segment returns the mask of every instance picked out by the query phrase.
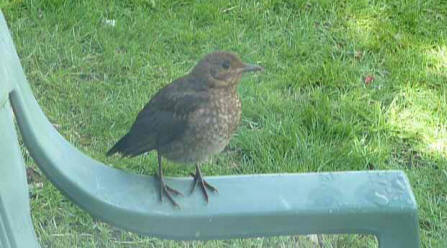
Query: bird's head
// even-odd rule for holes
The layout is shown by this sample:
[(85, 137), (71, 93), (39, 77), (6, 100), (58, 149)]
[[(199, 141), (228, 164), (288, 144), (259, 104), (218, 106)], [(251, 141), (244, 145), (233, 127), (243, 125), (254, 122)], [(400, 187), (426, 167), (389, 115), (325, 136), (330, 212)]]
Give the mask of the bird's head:
[(191, 73), (195, 76), (204, 78), (209, 87), (215, 88), (224, 87), (234, 86), (238, 84), (242, 76), (246, 72), (261, 71), (264, 69), (257, 65), (243, 63), (237, 55), (230, 52), (218, 51), (209, 54), (204, 57), (194, 68)]

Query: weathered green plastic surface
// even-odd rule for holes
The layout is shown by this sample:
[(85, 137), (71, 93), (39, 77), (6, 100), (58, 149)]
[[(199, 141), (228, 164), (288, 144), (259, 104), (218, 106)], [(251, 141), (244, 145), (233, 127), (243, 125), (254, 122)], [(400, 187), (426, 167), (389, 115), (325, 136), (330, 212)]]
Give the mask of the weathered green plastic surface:
[[(29, 197), (26, 179), (25, 168), (18, 143), (14, 125), (12, 111), (8, 102), (0, 108), (0, 248), (39, 247), (37, 243), (32, 224), (30, 214)], [(3, 76), (1, 72), (0, 76)]]
[(7, 32), (5, 24), (0, 11), (0, 115), (0, 248), (17, 248), (26, 247), (28, 248), (39, 247), (34, 231), (30, 215), (30, 211), (29, 194), (27, 185), (25, 167), (18, 142), (17, 136), (13, 120), (13, 113), (8, 98), (8, 94), (13, 88), (13, 80), (16, 76), (10, 76), (22, 71), (17, 71), (10, 62), (15, 59), (15, 52)]
[[(198, 239), (202, 240), (262, 236), (320, 233), (368, 233), (378, 236), (380, 247), (419, 247), (417, 206), (408, 181), (403, 172), (392, 171), (323, 173), (229, 176), (223, 177), (207, 177), (208, 181), (219, 188), (219, 194), (211, 194), (209, 204), (205, 203), (199, 191), (190, 196), (176, 198), (182, 209), (174, 209), (168, 202), (160, 203), (158, 195), (157, 182), (153, 177), (130, 174), (103, 164), (83, 154), (64, 139), (47, 119), (33, 96), (22, 70), (3, 17), (0, 15), (1, 62), (0, 99), (8, 99), (8, 94), (26, 146), (40, 168), (54, 185), (73, 201), (91, 214), (104, 221), (127, 230), (158, 237), (187, 240)], [(0, 159), (0, 170), (11, 167), (20, 172), (13, 175), (2, 173), (0, 177), (2, 200), (9, 192), (4, 190), (20, 183), (21, 196), (26, 194), (23, 178), (23, 163), (17, 158), (18, 150), (10, 115), (9, 105), (5, 104), (0, 116), (2, 135), (13, 135), (5, 142), (0, 142), (0, 152), (5, 153), (5, 148), (12, 149), (15, 154)], [(18, 207), (3, 208), (0, 213), (11, 219), (19, 213), (28, 216), (23, 225), (27, 227), (29, 240), (35, 240), (30, 228), (28, 201), (17, 202)], [(186, 193), (191, 188), (191, 178), (168, 178), (168, 184)], [(6, 232), (17, 232), (14, 228), (7, 227), (2, 229), (2, 236)], [(7, 161), (19, 161), (15, 164)]]

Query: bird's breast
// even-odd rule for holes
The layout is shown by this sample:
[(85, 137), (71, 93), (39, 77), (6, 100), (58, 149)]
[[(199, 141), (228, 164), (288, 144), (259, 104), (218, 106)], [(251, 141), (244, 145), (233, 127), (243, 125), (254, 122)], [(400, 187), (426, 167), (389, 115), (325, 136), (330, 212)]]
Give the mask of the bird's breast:
[(221, 134), (220, 135), (228, 139), (229, 139), (236, 129), (239, 124), (241, 117), (241, 103), (238, 96), (235, 92), (234, 94), (222, 94), (217, 96), (219, 97), (214, 97), (215, 100), (211, 103), (212, 107), (212, 111), (210, 114), (213, 120), (208, 128), (215, 130), (213, 131)]
[(190, 119), (189, 127), (196, 131), (200, 130), (206, 137), (212, 137), (216, 139), (222, 139), (229, 140), (239, 124), (241, 117), (241, 103), (237, 94), (224, 94), (220, 93), (210, 97), (211, 100), (207, 106), (204, 106), (195, 111), (193, 118)]
[(209, 103), (200, 107), (189, 116), (187, 127), (181, 139), (175, 145), (180, 149), (176, 149), (175, 156), (170, 156), (170, 154), (165, 154), (166, 157), (182, 162), (197, 162), (202, 161), (213, 155), (221, 152), (229, 142), (232, 135), (236, 130), (241, 118), (241, 103), (237, 94), (218, 94), (210, 97)]

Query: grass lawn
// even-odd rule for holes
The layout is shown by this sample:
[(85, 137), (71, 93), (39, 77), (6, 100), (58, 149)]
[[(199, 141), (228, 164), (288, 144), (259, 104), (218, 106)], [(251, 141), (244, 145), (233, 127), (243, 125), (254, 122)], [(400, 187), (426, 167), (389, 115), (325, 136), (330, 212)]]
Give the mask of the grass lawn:
[[(243, 122), (226, 151), (201, 169), (205, 175), (395, 169), (404, 170), (409, 177), (420, 209), (420, 228), (423, 247), (447, 247), (447, 1), (440, 0), (340, 1), (284, 1), (274, 0), (252, 1), (186, 1), (131, 0), (123, 1), (1, 0), (0, 5), (6, 17), (28, 79), (39, 102), (49, 118), (64, 136), (81, 150), (98, 160), (135, 173), (154, 174), (156, 170), (156, 158), (153, 154), (132, 159), (107, 158), (104, 153), (129, 128), (138, 112), (156, 91), (176, 78), (187, 73), (204, 54), (216, 50), (236, 51), (245, 61), (260, 64), (266, 68), (266, 72), (245, 78), (239, 88), (243, 104)], [(35, 227), (43, 247), (241, 247), (270, 247), (274, 246), (293, 247), (299, 242), (304, 247), (314, 247), (305, 237), (291, 237), (204, 242), (178, 242), (159, 240), (121, 231), (92, 218), (64, 197), (42, 176), (33, 176), (32, 181), (32, 215)], [(327, 247), (370, 247), (374, 240), (363, 235), (324, 236)], [(193, 168), (169, 163), (164, 172), (171, 176), (186, 176)], [(25, 153), (28, 166), (37, 167)], [(113, 27), (107, 20), (116, 20)]]

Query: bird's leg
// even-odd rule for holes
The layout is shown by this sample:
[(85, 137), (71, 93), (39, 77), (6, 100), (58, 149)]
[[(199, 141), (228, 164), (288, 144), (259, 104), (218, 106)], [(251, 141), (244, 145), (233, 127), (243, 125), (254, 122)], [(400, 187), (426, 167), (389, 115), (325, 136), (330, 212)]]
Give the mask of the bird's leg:
[(162, 169), (162, 162), (161, 164), (162, 159), (161, 155), (157, 150), (158, 162), (159, 167), (158, 170), (158, 174), (160, 182), (160, 198), (161, 202), (163, 199), (163, 195), (166, 195), (169, 200), (175, 207), (179, 207), (179, 206), (173, 198), (172, 199), (171, 193), (175, 195), (183, 195), (182, 193), (172, 188), (165, 183), (163, 174)]
[(207, 189), (208, 189), (214, 192), (217, 192), (217, 188), (207, 183), (203, 178), (201, 174), (200, 168), (198, 164), (196, 166), (196, 172), (195, 174), (191, 173), (190, 175), (194, 178), (193, 186), (191, 190), (191, 194), (194, 191), (196, 184), (199, 184), (199, 186), (205, 198), (206, 202), (208, 202), (208, 198)]

